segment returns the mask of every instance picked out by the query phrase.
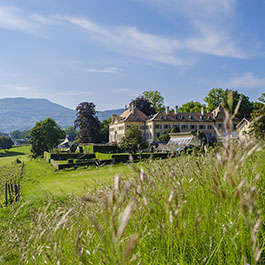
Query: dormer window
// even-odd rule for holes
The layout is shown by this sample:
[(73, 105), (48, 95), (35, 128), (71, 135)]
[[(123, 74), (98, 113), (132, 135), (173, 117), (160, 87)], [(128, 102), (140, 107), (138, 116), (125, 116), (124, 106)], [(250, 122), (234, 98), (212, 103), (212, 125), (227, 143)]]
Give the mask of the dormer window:
[(209, 116), (208, 119), (211, 120), (211, 116)]
[(189, 118), (190, 119), (192, 120), (193, 118), (194, 117), (190, 115)]
[(164, 116), (159, 117), (162, 119), (164, 119)]
[(203, 120), (205, 118), (202, 116), (200, 116), (200, 119)]
[(136, 120), (139, 121), (139, 117), (137, 115)]
[(183, 115), (182, 117), (183, 121), (185, 118)]

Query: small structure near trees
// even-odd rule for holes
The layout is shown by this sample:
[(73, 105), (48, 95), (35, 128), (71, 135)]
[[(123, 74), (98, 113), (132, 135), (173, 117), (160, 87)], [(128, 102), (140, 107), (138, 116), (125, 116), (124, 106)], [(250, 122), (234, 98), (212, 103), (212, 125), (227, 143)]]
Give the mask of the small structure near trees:
[(159, 145), (157, 149), (160, 151), (165, 151), (170, 152), (179, 153), (185, 149), (188, 148), (192, 148), (201, 146), (203, 143), (203, 139), (199, 139), (201, 138), (197, 135), (191, 132), (181, 132), (177, 133), (169, 133), (170, 139), (167, 144), (163, 145)]

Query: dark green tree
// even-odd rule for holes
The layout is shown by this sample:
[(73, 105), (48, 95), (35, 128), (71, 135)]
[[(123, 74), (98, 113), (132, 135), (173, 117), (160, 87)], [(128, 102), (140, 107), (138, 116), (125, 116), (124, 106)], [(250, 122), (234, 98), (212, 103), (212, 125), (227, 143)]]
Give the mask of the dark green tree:
[(254, 110), (252, 114), (251, 115), (251, 121), (250, 134), (253, 134), (256, 139), (261, 140), (265, 140), (265, 105), (262, 105), (264, 106), (260, 109)]
[(189, 101), (191, 102), (188, 102), (184, 104), (179, 108), (179, 112), (201, 112), (202, 107), (206, 109), (206, 105), (204, 104), (202, 104), (198, 102)]
[(144, 98), (148, 100), (148, 101), (152, 103), (152, 107), (156, 110), (154, 111), (157, 112), (163, 109), (164, 99), (162, 95), (161, 95), (159, 91), (155, 90), (150, 90), (152, 91), (144, 91), (143, 94)]
[(221, 88), (211, 89), (207, 96), (206, 96), (204, 100), (207, 104), (207, 109), (209, 113), (219, 106), (228, 109), (231, 114), (233, 114), (239, 101), (241, 100), (241, 102), (237, 115), (238, 118), (241, 119), (245, 117), (250, 119), (250, 114), (251, 114), (254, 108), (248, 97), (243, 94), (239, 93), (237, 90), (233, 90), (229, 89), (224, 90)]
[(10, 135), (12, 139), (22, 139), (23, 135), (22, 131), (18, 130), (16, 130), (12, 132), (11, 131)]
[(163, 142), (167, 141), (167, 143), (170, 139), (170, 135), (168, 134), (172, 133), (176, 133), (180, 132), (180, 130), (178, 126), (174, 126), (173, 128), (169, 129), (166, 131), (162, 133), (160, 137), (158, 137), (158, 141), (165, 141)]
[(94, 103), (82, 102), (77, 106), (76, 111), (77, 111), (76, 115), (76, 119), (74, 123), (74, 129), (79, 128), (78, 139), (79, 137), (79, 143), (95, 143), (99, 142), (100, 123), (97, 117), (96, 116), (95, 104)]
[(140, 96), (138, 97), (129, 104), (132, 104), (148, 116), (155, 114), (156, 112), (154, 107), (152, 107), (152, 103), (149, 100), (142, 96)]
[(219, 106), (223, 105), (222, 104), (225, 93), (225, 91), (221, 88), (213, 88), (215, 89), (211, 89), (208, 94), (204, 99), (204, 100), (207, 104), (207, 108), (208, 112), (211, 112)]
[(71, 127), (68, 127), (65, 131), (66, 136), (68, 137), (69, 141), (74, 141), (78, 134), (78, 133), (73, 126), (69, 126)]
[(65, 136), (65, 134), (56, 123), (53, 119), (49, 118), (48, 118), (43, 121), (37, 122), (30, 132), (30, 138), (32, 157), (36, 157), (43, 154), (45, 150), (46, 151), (50, 151), (54, 148), (59, 144), (59, 140)]
[(141, 150), (145, 148), (147, 148), (147, 144), (145, 140), (143, 138), (141, 134), (141, 131), (139, 130), (137, 125), (132, 125), (126, 132), (124, 137), (122, 137), (120, 142), (118, 146), (119, 146), (120, 149), (125, 150), (131, 153), (134, 153)]
[(10, 149), (13, 145), (14, 144), (11, 138), (6, 136), (0, 136), (0, 149), (5, 149), (3, 150)]
[(104, 121), (100, 123), (100, 131), (99, 138), (101, 143), (105, 143), (109, 141), (109, 124), (110, 124), (112, 120), (111, 117), (106, 120), (102, 120)]

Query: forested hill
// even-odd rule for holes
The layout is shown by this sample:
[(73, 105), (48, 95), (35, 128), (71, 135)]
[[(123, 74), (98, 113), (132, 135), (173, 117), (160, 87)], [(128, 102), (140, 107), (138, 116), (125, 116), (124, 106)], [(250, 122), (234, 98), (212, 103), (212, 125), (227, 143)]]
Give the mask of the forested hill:
[[(34, 126), (37, 121), (43, 120), (49, 117), (53, 118), (62, 128), (66, 128), (73, 125), (76, 113), (74, 110), (70, 109), (58, 104), (53, 103), (46, 99), (39, 99), (17, 98), (6, 98), (4, 99), (0, 99), (0, 131), (5, 133), (10, 132), (16, 130), (25, 130), (30, 129)], [(99, 111), (97, 115), (101, 121), (108, 118), (113, 114), (119, 115), (124, 109), (117, 109), (115, 110)]]

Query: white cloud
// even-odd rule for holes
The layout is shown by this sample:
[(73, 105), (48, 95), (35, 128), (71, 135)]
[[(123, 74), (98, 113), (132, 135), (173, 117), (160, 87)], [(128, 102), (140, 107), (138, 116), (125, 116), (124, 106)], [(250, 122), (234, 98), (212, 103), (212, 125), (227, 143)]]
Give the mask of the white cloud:
[(246, 58), (247, 56), (240, 49), (235, 41), (225, 32), (217, 31), (199, 22), (196, 23), (197, 34), (183, 39), (175, 38), (171, 38), (155, 34), (146, 33), (141, 31), (135, 27), (113, 27), (100, 25), (88, 19), (79, 17), (68, 17), (61, 17), (59, 18), (84, 29), (90, 34), (90, 37), (102, 45), (117, 52), (131, 56), (139, 57), (151, 61), (172, 65), (179, 65), (183, 66), (188, 65), (194, 60), (191, 58), (191, 54), (198, 53), (237, 58)]
[(97, 68), (86, 68), (85, 71), (91, 73), (110, 73), (115, 74), (120, 72), (124, 70), (123, 69), (115, 67), (106, 67), (101, 69)]
[(4, 28), (5, 29), (19, 31), (31, 34), (37, 35), (41, 35), (40, 32), (40, 28), (38, 23), (37, 23), (28, 16), (25, 12), (18, 8), (9, 6), (0, 6), (0, 28)]
[(265, 77), (260, 77), (262, 78), (257, 77), (251, 72), (248, 73), (245, 73), (244, 75), (231, 78), (228, 82), (227, 85), (227, 87), (232, 88), (249, 88), (247, 89), (254, 88), (264, 88), (265, 91)]
[(86, 95), (90, 96), (94, 94), (90, 91), (78, 90), (66, 90), (64, 91), (63, 91), (56, 93), (56, 96), (78, 96), (83, 95), (83, 96), (85, 95), (88, 96)]
[(27, 92), (35, 90), (32, 87), (23, 85), (10, 84), (6, 84), (8, 85), (5, 85), (6, 89), (11, 90), (17, 92), (24, 92), (28, 91)]

